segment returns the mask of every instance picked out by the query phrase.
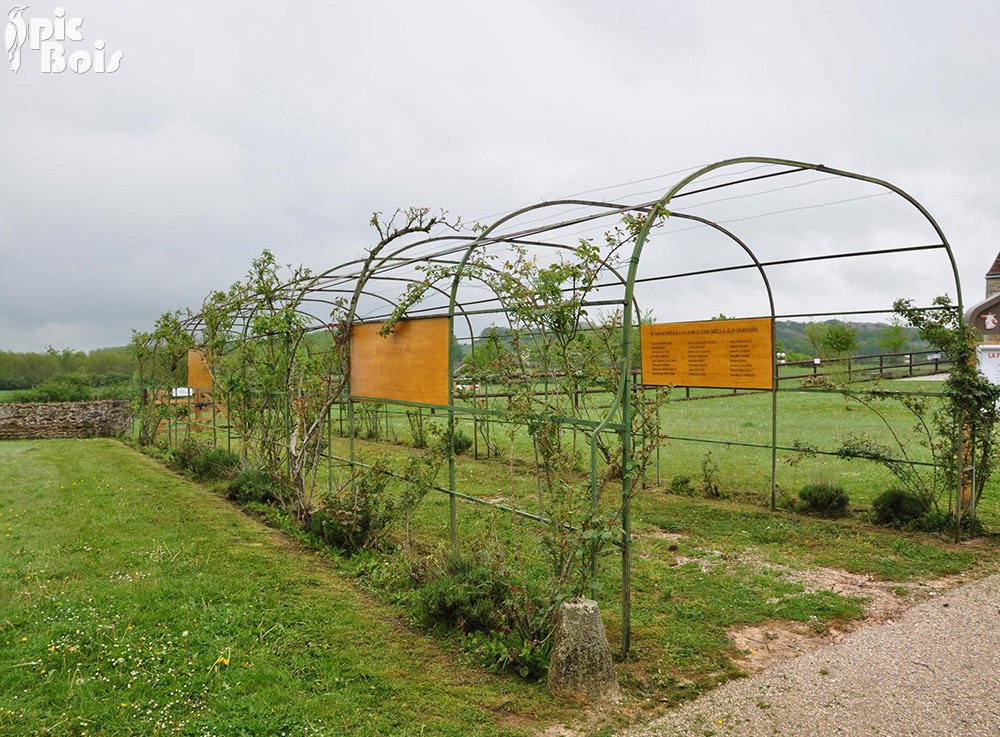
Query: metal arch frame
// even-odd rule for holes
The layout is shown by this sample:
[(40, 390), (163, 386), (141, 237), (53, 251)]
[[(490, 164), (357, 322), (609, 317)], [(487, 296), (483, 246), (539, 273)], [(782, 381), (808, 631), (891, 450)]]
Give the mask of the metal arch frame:
[[(707, 174), (726, 167), (749, 163), (790, 167), (790, 172), (812, 170), (869, 183), (885, 188), (907, 201), (924, 217), (940, 238), (952, 268), (959, 315), (964, 314), (960, 280), (954, 255), (945, 234), (934, 218), (916, 199), (900, 188), (884, 180), (824, 165), (770, 157), (742, 157), (720, 161), (703, 167), (685, 177), (666, 192), (651, 208), (639, 233), (629, 262), (627, 290), (630, 295), (634, 291), (641, 255), (652, 228), (660, 219), (661, 215), (670, 215), (666, 207), (688, 186)], [(616, 399), (608, 415), (620, 410), (623, 430), (622, 435), (624, 467), (622, 498), (623, 507), (622, 564), (623, 652), (629, 651), (629, 621), (630, 595), (629, 590), (631, 538), (627, 511), (631, 493), (631, 403), (623, 400), (626, 394), (628, 377), (631, 372), (631, 326), (634, 321), (631, 300), (626, 300), (624, 308), (622, 357), (623, 367), (621, 382)], [(774, 503), (774, 480), (776, 456), (776, 387), (777, 369), (775, 369), (775, 384), (772, 390), (772, 508)], [(751, 255), (766, 280), (773, 318), (775, 312), (773, 298), (763, 267), (746, 245), (732, 234), (727, 233)], [(758, 179), (784, 174), (784, 171), (753, 178)], [(723, 184), (697, 191), (706, 191), (727, 185)], [(728, 232), (719, 225), (719, 231)]]
[[(461, 310), (458, 296), (472, 253), (493, 244), (515, 243), (537, 235), (574, 225), (629, 212), (644, 212), (648, 215), (635, 240), (623, 285), (621, 371), (618, 390), (604, 418), (590, 431), (592, 492), (596, 495), (597, 435), (613, 429), (620, 435), (623, 451), (622, 519), (622, 649), (626, 654), (630, 648), (630, 569), (631, 537), (629, 508), (632, 490), (632, 472), (631, 403), (626, 400), (632, 368), (632, 327), (638, 316), (635, 290), (643, 249), (652, 229), (667, 211), (667, 206), (676, 198), (753, 181), (809, 170), (870, 183), (884, 188), (904, 199), (922, 215), (939, 237), (950, 262), (960, 311), (962, 307), (961, 287), (954, 255), (942, 229), (926, 209), (908, 193), (887, 181), (848, 171), (794, 160), (763, 157), (742, 157), (718, 162), (701, 168), (682, 179), (657, 200), (634, 204), (626, 204), (577, 199), (547, 201), (519, 209), (497, 219), (473, 239), (454, 236), (425, 239), (397, 250), (381, 262), (395, 261), (394, 266), (433, 260), (442, 256), (463, 253), (457, 263), (450, 290), (448, 309), (449, 331), (453, 336), (456, 312)], [(544, 223), (503, 235), (493, 235), (503, 226), (526, 214), (551, 207), (567, 205), (596, 208), (600, 211), (556, 223)], [(707, 218), (679, 212), (672, 215), (711, 227), (734, 242), (753, 262), (747, 266), (758, 270), (767, 293), (773, 326), (776, 310), (766, 266), (735, 232)], [(743, 164), (787, 167), (783, 170), (686, 191), (688, 187), (715, 170)], [(772, 423), (771, 434), (772, 508), (775, 502), (777, 439), (777, 370), (776, 366), (772, 379)], [(452, 544), (456, 545), (457, 513), (454, 451), (449, 457), (450, 527)], [(405, 260), (403, 254), (430, 243), (463, 240), (465, 244), (449, 251)], [(455, 388), (449, 379), (448, 416), (450, 424), (455, 418)], [(531, 245), (570, 248), (564, 245), (534, 241)], [(449, 367), (454, 364), (454, 346), (449, 344)], [(801, 260), (821, 260), (821, 255)], [(617, 283), (622, 284), (620, 272)]]
[[(767, 269), (777, 264), (938, 248), (944, 248), (951, 266), (960, 315), (963, 309), (961, 288), (955, 256), (939, 224), (913, 196), (887, 181), (824, 165), (771, 157), (740, 157), (713, 163), (693, 171), (668, 189), (659, 199), (628, 203), (569, 198), (537, 203), (503, 215), (473, 236), (456, 233), (414, 238), (372, 259), (355, 259), (307, 278), (312, 283), (306, 302), (336, 304), (319, 295), (352, 295), (346, 317), (349, 325), (359, 320), (358, 308), (362, 298), (372, 298), (388, 306), (391, 314), (401, 303), (374, 288), (379, 281), (413, 284), (421, 280), (405, 270), (423, 263), (446, 264), (454, 270), (450, 280), (426, 285), (440, 298), (447, 298), (447, 305), (411, 310), (439, 316), (447, 309), (449, 336), (447, 421), (454, 423), (457, 412), (490, 414), (488, 409), (456, 407), (456, 389), (451, 376), (456, 357), (454, 342), (456, 318), (463, 319), (471, 339), (475, 340), (472, 315), (505, 312), (496, 295), (481, 301), (459, 299), (460, 289), (476, 278), (469, 268), (473, 253), (491, 246), (517, 245), (570, 250), (574, 247), (548, 235), (571, 227), (633, 212), (646, 214), (623, 270), (605, 262), (610, 280), (590, 285), (589, 290), (612, 288), (616, 298), (603, 303), (621, 307), (621, 370), (617, 390), (605, 413), (587, 418), (562, 418), (585, 429), (590, 439), (592, 500), (597, 503), (597, 438), (606, 431), (618, 434), (622, 444), (621, 550), (622, 554), (622, 651), (627, 654), (630, 648), (631, 498), (633, 489), (632, 408), (628, 397), (632, 366), (633, 328), (641, 315), (635, 292), (637, 283), (654, 280), (639, 278), (642, 254), (652, 232), (665, 216), (688, 220), (710, 228), (737, 246), (750, 259), (748, 263), (699, 272), (667, 274), (653, 279), (668, 279), (750, 267), (758, 272), (767, 295), (774, 340), (775, 300)], [(681, 197), (805, 171), (813, 171), (879, 186), (908, 202), (930, 224), (941, 244), (874, 251), (809, 256), (777, 262), (761, 262), (749, 244), (732, 229), (695, 213), (668, 212), (668, 206)], [(461, 498), (495, 507), (548, 524), (544, 516), (469, 497), (457, 489), (453, 435), (448, 464), (448, 488), (439, 490), (449, 494), (449, 526), (452, 545), (457, 545), (457, 500)], [(771, 507), (775, 504), (776, 485), (778, 368), (775, 364), (772, 379), (771, 476)], [(558, 222), (548, 222), (545, 215), (516, 227), (516, 221), (526, 215), (562, 206), (580, 207), (585, 212)], [(770, 167), (779, 169), (697, 188), (696, 184)], [(353, 398), (349, 374), (344, 388), (350, 421), (353, 425)], [(755, 167), (728, 174), (711, 173), (748, 163)], [(357, 465), (352, 431), (349, 462)], [(469, 309), (475, 304), (496, 305), (496, 309)], [(364, 321), (377, 319), (369, 314)]]

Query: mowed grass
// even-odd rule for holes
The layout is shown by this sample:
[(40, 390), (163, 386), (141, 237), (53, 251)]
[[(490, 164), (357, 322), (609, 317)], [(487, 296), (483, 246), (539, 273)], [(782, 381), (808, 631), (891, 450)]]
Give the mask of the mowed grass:
[(508, 735), (533, 733), (547, 720), (567, 718), (536, 686), (490, 675), (441, 650), (439, 642), (402, 624), (396, 613), (373, 601), (335, 573), (335, 563), (299, 548), (204, 489), (168, 473), (148, 459), (112, 440), (0, 442), (0, 735)]
[[(803, 484), (818, 481), (841, 482), (852, 496), (852, 517), (842, 520), (825, 520), (785, 511), (770, 512), (770, 450), (737, 446), (728, 441), (767, 443), (770, 439), (771, 397), (766, 394), (739, 394), (689, 401), (672, 401), (663, 408), (664, 434), (719, 441), (715, 444), (666, 440), (642, 487), (636, 490), (632, 506), (632, 652), (618, 669), (629, 697), (650, 704), (676, 703), (741, 674), (740, 654), (728, 637), (733, 628), (782, 621), (806, 622), (817, 631), (863, 616), (865, 600), (822, 590), (809, 590), (795, 579), (794, 570), (828, 567), (898, 583), (901, 596), (919, 581), (958, 573), (987, 571), (997, 550), (994, 538), (953, 546), (942, 536), (902, 533), (873, 527), (867, 514), (874, 496), (895, 482), (887, 470), (866, 461), (780, 453), (778, 469), (779, 500), (793, 497)], [(864, 432), (889, 445), (893, 432), (908, 441), (905, 452), (917, 460), (928, 457), (911, 432), (915, 418), (895, 402), (883, 403), (889, 426), (868, 410), (835, 394), (787, 391), (778, 395), (779, 445), (805, 444), (832, 451), (851, 433)], [(466, 453), (456, 460), (457, 490), (485, 500), (545, 514), (545, 499), (539, 500), (530, 441), (522, 431), (509, 438), (496, 426), (504, 458), (477, 461)], [(493, 509), (458, 501), (458, 545), (466, 556), (500, 548), (524, 580), (542, 581), (547, 573), (538, 524)], [(411, 584), (399, 555), (389, 556), (354, 567), (360, 585), (370, 589), (402, 617), (413, 617)], [(412, 520), (415, 555), (429, 560), (444, 557), (449, 536), (447, 495), (431, 491)], [(370, 463), (380, 459), (399, 472), (416, 452), (406, 418), (398, 413), (390, 422), (392, 442), (355, 441), (359, 460)], [(620, 558), (613, 549), (601, 564), (599, 599), (612, 648), (619, 649), (622, 638)], [(723, 499), (707, 499), (702, 492), (702, 462), (709, 451)], [(988, 487), (979, 516), (989, 524), (997, 520), (996, 480)], [(677, 475), (689, 476), (694, 496), (670, 493), (670, 480)], [(890, 388), (939, 391), (940, 383), (899, 382)], [(330, 450), (346, 457), (348, 440), (336, 437)], [(603, 503), (610, 509), (618, 503), (619, 490), (611, 486)], [(347, 477), (335, 464), (330, 471), (335, 487)], [(463, 417), (458, 426), (471, 436), (472, 422)], [(580, 484), (586, 486), (585, 461), (581, 466)], [(443, 470), (437, 483), (447, 484)], [(460, 651), (458, 639), (448, 645)]]
[[(900, 583), (900, 595), (915, 588), (917, 581), (988, 569), (997, 547), (991, 540), (956, 546), (937, 536), (909, 534), (874, 527), (864, 518), (828, 520), (782, 511), (772, 512), (754, 499), (712, 500), (699, 496), (680, 496), (651, 485), (636, 492), (632, 507), (633, 536), (631, 617), (632, 651), (618, 671), (631, 698), (657, 704), (680, 702), (741, 673), (740, 654), (728, 637), (731, 629), (775, 621), (808, 622), (819, 633), (839, 623), (864, 616), (865, 599), (822, 590), (809, 590), (794, 578), (796, 569), (834, 568)], [(465, 555), (500, 547), (526, 580), (540, 580), (548, 575), (537, 523), (467, 502), (458, 502), (458, 545)], [(477, 461), (463, 455), (457, 465), (458, 489), (484, 499), (539, 513), (534, 477), (528, 464), (498, 460)], [(434, 491), (419, 508), (413, 523), (417, 554), (440, 555), (448, 540), (448, 498)], [(601, 562), (598, 598), (613, 650), (622, 647), (621, 560), (615, 549)], [(398, 469), (417, 451), (404, 446), (356, 440), (358, 458), (366, 463), (379, 459)], [(613, 487), (604, 502), (608, 509), (619, 502)], [(403, 600), (395, 588), (386, 593), (389, 600)], [(377, 580), (391, 579), (391, 572), (375, 576)]]

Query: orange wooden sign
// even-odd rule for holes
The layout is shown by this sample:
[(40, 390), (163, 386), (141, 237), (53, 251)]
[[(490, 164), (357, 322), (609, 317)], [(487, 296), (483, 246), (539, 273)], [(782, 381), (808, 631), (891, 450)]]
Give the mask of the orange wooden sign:
[(640, 325), (640, 331), (643, 383), (648, 385), (759, 389), (773, 389), (774, 360), (771, 318), (752, 318), (664, 324)]
[(204, 354), (200, 351), (195, 349), (189, 349), (187, 366), (188, 364), (187, 386), (192, 388), (209, 389), (213, 386), (212, 376), (208, 368)]
[(383, 323), (358, 323), (351, 327), (351, 393), (354, 398), (405, 401), (447, 406), (450, 375), (448, 362), (449, 346), (449, 322), (446, 318), (437, 318), (402, 320), (397, 323), (392, 332), (385, 337), (378, 335)]

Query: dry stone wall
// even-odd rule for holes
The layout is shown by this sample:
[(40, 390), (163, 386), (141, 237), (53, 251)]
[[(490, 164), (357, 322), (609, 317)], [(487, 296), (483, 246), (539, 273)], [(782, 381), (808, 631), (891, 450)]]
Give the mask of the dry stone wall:
[(119, 435), (126, 431), (131, 421), (130, 403), (123, 399), (80, 402), (0, 404), (0, 440), (15, 439), (81, 438), (92, 437), (107, 437)]

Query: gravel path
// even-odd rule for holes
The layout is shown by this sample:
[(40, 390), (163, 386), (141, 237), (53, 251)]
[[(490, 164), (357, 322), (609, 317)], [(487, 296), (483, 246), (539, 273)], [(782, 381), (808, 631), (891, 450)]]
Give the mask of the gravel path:
[(621, 737), (729, 736), (752, 737), (823, 737), (837, 735), (856, 737), (951, 737), (1000, 736), (1000, 573), (952, 590), (909, 609), (893, 622), (872, 626), (847, 635), (840, 643), (819, 649), (772, 668), (752, 678), (733, 681), (639, 729), (623, 733)]

